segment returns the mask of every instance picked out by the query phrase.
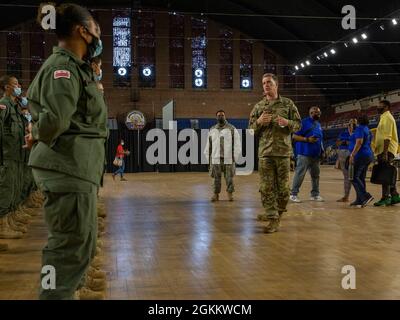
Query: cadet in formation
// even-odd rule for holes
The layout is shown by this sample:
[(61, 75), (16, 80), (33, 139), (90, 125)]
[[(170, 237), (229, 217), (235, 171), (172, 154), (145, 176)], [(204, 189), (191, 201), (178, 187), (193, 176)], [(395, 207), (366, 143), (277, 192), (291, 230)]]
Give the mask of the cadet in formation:
[[(85, 275), (95, 255), (97, 234), (97, 194), (104, 166), (104, 147), (107, 136), (107, 119), (106, 108), (102, 94), (97, 87), (89, 61), (94, 57), (100, 55), (102, 50), (102, 43), (100, 39), (100, 28), (87, 9), (74, 4), (65, 4), (56, 8), (56, 25), (55, 32), (58, 38), (58, 46), (53, 49), (53, 53), (44, 63), (30, 86), (28, 96), (32, 114), (33, 123), (26, 138), (26, 145), (32, 148), (29, 161), (36, 183), (45, 194), (46, 198), (44, 213), (49, 232), (47, 245), (43, 250), (42, 266), (53, 266), (56, 278), (56, 288), (41, 285), (40, 299), (68, 299), (79, 298), (85, 279)], [(39, 7), (38, 22), (44, 17)]]

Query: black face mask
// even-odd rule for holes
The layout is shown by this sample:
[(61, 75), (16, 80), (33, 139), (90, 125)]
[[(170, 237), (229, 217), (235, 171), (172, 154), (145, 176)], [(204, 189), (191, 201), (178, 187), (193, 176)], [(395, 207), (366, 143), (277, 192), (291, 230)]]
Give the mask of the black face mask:
[(225, 123), (226, 119), (225, 121), (225, 117), (218, 117), (217, 119), (219, 124), (221, 124), (221, 125)]
[(92, 36), (92, 41), (89, 43), (87, 43), (87, 60), (89, 60), (93, 58), (94, 57), (99, 56), (102, 52), (102, 44), (101, 40), (94, 35), (86, 28), (87, 32)]

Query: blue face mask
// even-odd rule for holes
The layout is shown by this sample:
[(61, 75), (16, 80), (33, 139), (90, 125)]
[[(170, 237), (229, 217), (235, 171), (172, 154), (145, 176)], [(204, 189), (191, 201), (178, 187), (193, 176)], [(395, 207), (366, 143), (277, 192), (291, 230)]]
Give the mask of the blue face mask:
[(22, 97), (21, 100), (21, 105), (25, 107), (28, 105), (28, 99), (26, 97)]
[(19, 87), (15, 87), (13, 92), (13, 96), (18, 97), (22, 94), (22, 89)]
[(95, 80), (97, 81), (101, 81), (102, 77), (103, 73), (102, 75), (102, 71), (100, 68), (100, 74), (99, 75), (95, 75)]
[(29, 122), (33, 121), (32, 120), (32, 117), (30, 113), (28, 113), (24, 115), (25, 117), (28, 121)]

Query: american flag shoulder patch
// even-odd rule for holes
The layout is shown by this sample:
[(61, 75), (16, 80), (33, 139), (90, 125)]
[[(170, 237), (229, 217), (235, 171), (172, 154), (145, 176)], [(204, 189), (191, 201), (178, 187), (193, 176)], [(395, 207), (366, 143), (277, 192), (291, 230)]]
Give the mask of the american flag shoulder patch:
[(54, 71), (54, 79), (58, 79), (63, 78), (70, 79), (70, 71), (66, 70), (58, 70)]

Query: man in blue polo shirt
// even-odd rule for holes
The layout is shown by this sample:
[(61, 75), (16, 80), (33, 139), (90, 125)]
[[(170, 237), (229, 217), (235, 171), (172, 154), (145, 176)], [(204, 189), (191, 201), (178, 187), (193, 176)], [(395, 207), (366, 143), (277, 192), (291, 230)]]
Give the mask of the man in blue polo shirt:
[(320, 194), (319, 188), (320, 166), (321, 155), (323, 151), (323, 134), (321, 125), (319, 121), (321, 116), (321, 112), (319, 107), (312, 107), (309, 112), (310, 116), (302, 120), (302, 129), (292, 136), (296, 143), (295, 147), (297, 156), (297, 162), (290, 199), (293, 202), (300, 203), (301, 201), (298, 196), (299, 191), (304, 179), (306, 173), (309, 169), (312, 181), (312, 188), (310, 200), (320, 202), (324, 201)]

